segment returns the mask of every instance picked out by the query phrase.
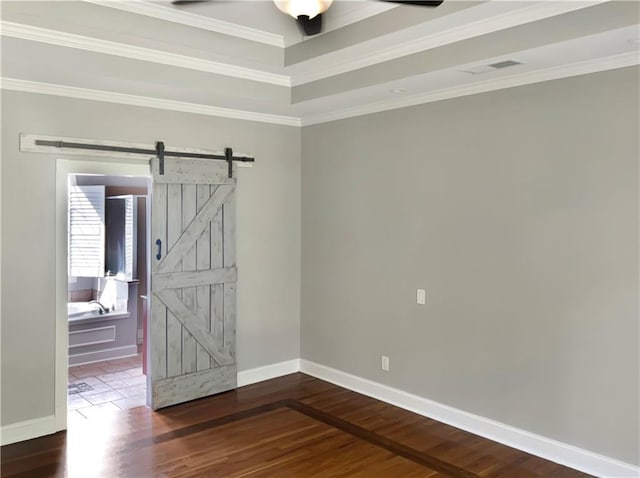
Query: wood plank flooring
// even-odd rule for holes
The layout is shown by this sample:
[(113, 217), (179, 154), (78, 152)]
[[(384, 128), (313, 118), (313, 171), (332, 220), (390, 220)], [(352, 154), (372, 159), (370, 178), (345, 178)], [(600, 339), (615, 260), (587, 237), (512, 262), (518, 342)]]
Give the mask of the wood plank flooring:
[(292, 477), (315, 478), (324, 477), (395, 478), (407, 477), (452, 478), (568, 478), (589, 476), (576, 471), (496, 443), (302, 374), (297, 373), (155, 412), (142, 407), (71, 423), (67, 432), (2, 447), (0, 469), (2, 477), (109, 477), (145, 478), (150, 477)]

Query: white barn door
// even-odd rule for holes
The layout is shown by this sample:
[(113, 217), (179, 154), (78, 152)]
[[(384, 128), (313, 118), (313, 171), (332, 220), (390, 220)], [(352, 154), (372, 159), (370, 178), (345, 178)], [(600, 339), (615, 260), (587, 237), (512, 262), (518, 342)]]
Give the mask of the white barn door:
[(235, 251), (235, 163), (233, 167), (233, 178), (229, 178), (227, 162), (222, 161), (165, 158), (164, 174), (159, 174), (158, 159), (152, 161), (153, 188), (152, 193), (152, 254), (151, 307), (149, 356), (150, 360), (150, 407), (156, 409), (237, 388), (237, 372), (235, 356), (236, 284), (237, 277)]

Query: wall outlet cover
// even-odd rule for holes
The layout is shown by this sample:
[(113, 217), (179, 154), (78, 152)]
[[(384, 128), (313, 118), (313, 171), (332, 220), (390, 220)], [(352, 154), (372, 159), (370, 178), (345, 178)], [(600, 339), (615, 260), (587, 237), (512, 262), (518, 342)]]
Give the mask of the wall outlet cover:
[(389, 357), (387, 356), (382, 355), (381, 358), (381, 367), (383, 371), (389, 371)]

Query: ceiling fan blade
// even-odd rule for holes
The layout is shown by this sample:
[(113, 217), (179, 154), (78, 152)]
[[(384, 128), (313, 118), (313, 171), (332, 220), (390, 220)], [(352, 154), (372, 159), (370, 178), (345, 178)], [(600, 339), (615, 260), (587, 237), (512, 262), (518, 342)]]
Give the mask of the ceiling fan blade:
[(303, 34), (309, 36), (316, 35), (322, 32), (322, 14), (318, 14), (318, 15), (311, 19), (305, 15), (301, 15), (296, 18), (296, 22), (298, 26)]
[(436, 7), (443, 3), (444, 0), (380, 0), (385, 2), (394, 3), (412, 5), (432, 7)]
[(184, 5), (196, 3), (201, 3), (209, 1), (210, 0), (172, 0), (171, 4), (172, 3), (174, 5)]

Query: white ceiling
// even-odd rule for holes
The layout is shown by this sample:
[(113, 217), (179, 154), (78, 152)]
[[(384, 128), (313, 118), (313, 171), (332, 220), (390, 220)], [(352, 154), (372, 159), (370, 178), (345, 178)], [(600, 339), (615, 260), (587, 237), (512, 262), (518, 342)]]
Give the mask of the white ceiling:
[[(336, 0), (324, 16), (325, 33), (314, 37), (302, 37), (293, 19), (278, 11), (271, 1), (216, 1), (177, 7), (165, 0), (156, 2), (110, 0), (22, 2), (0, 1), (2, 17), (2, 88), (124, 103), (293, 125), (305, 125), (437, 100), (639, 64), (640, 3), (627, 1), (502, 1), (466, 2), (447, 0), (438, 8), (428, 8), (372, 2)], [(467, 73), (477, 67), (506, 60), (518, 60), (518, 65), (481, 74)]]

